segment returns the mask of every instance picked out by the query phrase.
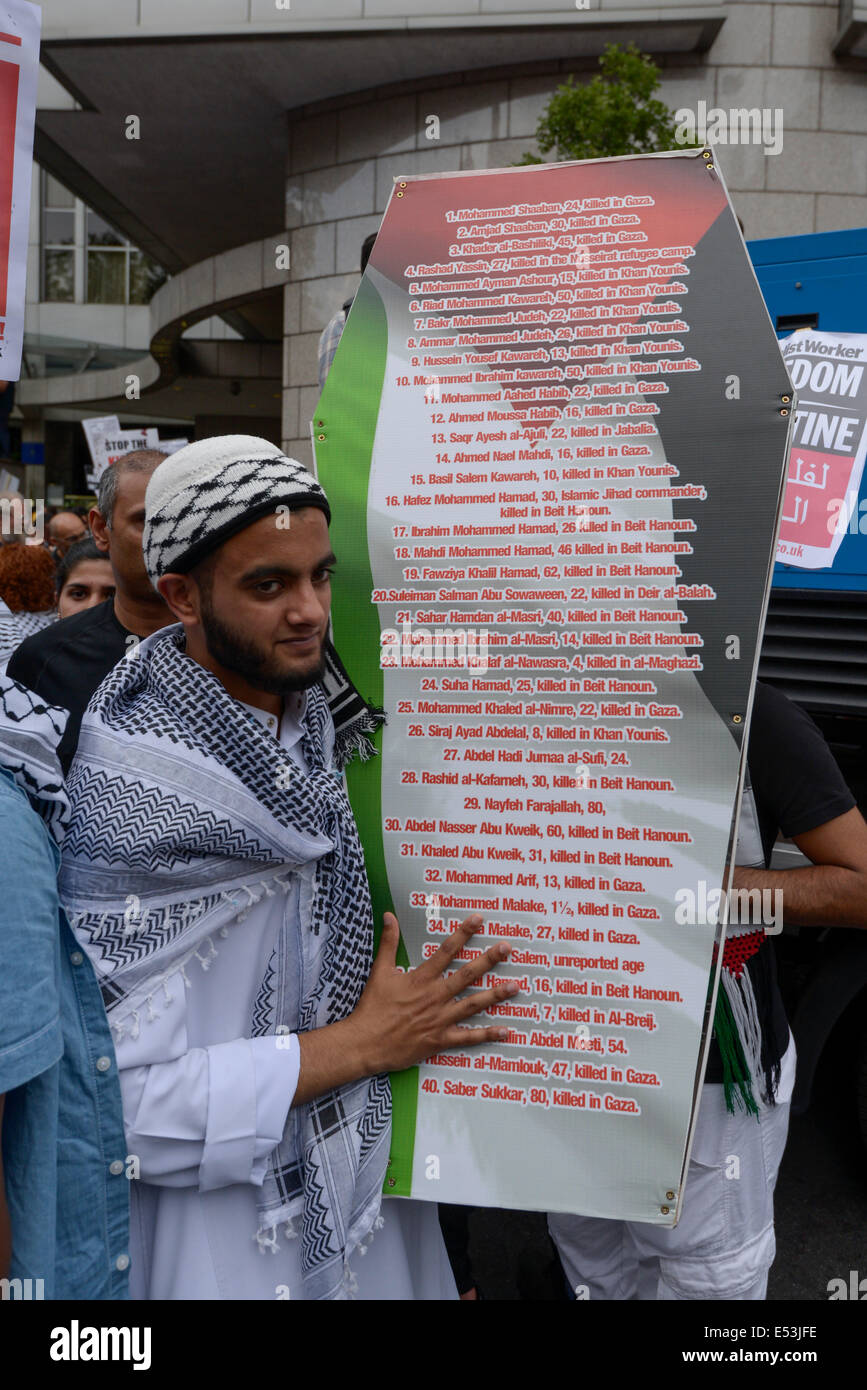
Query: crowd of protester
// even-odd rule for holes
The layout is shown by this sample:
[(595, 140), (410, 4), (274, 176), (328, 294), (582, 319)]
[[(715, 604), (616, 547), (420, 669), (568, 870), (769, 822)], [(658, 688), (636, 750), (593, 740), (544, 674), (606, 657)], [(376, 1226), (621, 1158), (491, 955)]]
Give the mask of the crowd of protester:
[[(0, 843), (16, 868), (0, 902), (0, 1278), (42, 1280), (46, 1297), (180, 1299), (342, 1298), (435, 1299), (481, 1296), (469, 1257), (468, 1209), (380, 1196), (389, 1161), (390, 1107), (387, 1076), (440, 1051), (502, 1040), (499, 1026), (460, 1027), (517, 989), (497, 973), (509, 950), (500, 942), (451, 971), (483, 920), (471, 915), (424, 964), (408, 974), (394, 969), (399, 923), (388, 913), (375, 959), (370, 900), (352, 812), (336, 774), (382, 720), (359, 696), (328, 639), (330, 589), (329, 500), (311, 475), (264, 440), (230, 436), (200, 441), (168, 458), (152, 450), (128, 454), (105, 473), (83, 537), (78, 517), (54, 516), (41, 545), (15, 535), (0, 551), (6, 673), (0, 676)], [(774, 1253), (773, 1193), (787, 1132), (796, 1053), (777, 984), (772, 940), (755, 924), (731, 928), (681, 1217), (677, 1227), (550, 1213), (555, 1282), (564, 1299), (762, 1299)], [(756, 686), (734, 886), (784, 889), (787, 922), (862, 927), (867, 919), (867, 828), (816, 725), (777, 690)], [(812, 863), (782, 876), (768, 867), (777, 833), (791, 837)], [(732, 1154), (739, 1160), (738, 1182), (726, 1178)], [(465, 994), (484, 975), (487, 989)]]
[[(90, 513), (56, 512), (39, 539), (19, 513), (0, 546), (0, 843), (12, 866), (0, 902), (0, 1280), (40, 1280), (44, 1297), (78, 1299), (474, 1299), (482, 1296), (469, 1256), (469, 1208), (382, 1197), (391, 1161), (389, 1076), (437, 1053), (505, 1040), (507, 1029), (480, 1021), (519, 987), (500, 973), (510, 948), (465, 949), (485, 923), (472, 914), (415, 970), (395, 969), (400, 925), (386, 912), (377, 954), (364, 860), (341, 772), (384, 720), (356, 691), (329, 638), (331, 554), (329, 499), (311, 474), (264, 439), (220, 435), (165, 454), (133, 451), (104, 472)], [(785, 1146), (796, 1065), (795, 1047), (777, 982), (773, 940), (758, 921), (729, 927), (680, 1220), (676, 1227), (550, 1212), (554, 1287), (563, 1299), (763, 1300), (774, 1255), (774, 1187)], [(867, 827), (816, 724), (777, 690), (756, 684), (733, 887), (783, 891), (787, 924), (867, 926)], [(792, 838), (810, 865), (778, 874), (769, 865), (778, 834)], [(323, 377), (346, 321), (347, 302), (323, 337)]]
[(25, 638), (61, 618), (102, 602), (113, 594), (114, 586), (107, 554), (91, 537), (87, 514), (51, 508), (43, 517), (44, 539), (39, 539), (34, 515), (27, 515), (31, 505), (14, 492), (0, 494), (0, 502), (5, 502), (0, 559), (0, 675), (4, 672), (8, 659)]

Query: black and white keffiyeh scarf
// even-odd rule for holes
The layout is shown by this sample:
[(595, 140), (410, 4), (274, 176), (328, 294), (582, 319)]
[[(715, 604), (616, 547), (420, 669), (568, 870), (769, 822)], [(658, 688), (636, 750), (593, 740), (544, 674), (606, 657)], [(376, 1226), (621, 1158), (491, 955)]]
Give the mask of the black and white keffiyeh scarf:
[[(182, 628), (173, 626), (145, 640), (109, 674), (89, 704), (68, 785), (69, 809), (54, 817), (62, 840), (61, 900), (98, 973), (114, 1037), (137, 1037), (171, 979), (188, 981), (184, 968), (197, 962), (207, 970), (218, 940), (250, 905), (300, 880), (301, 952), (282, 935), (258, 991), (250, 1022), (251, 1036), (311, 1030), (345, 1018), (357, 1003), (372, 965), (373, 923), (363, 855), (344, 788), (324, 762), (323, 741), (329, 710), (326, 687), (338, 708), (344, 752), (366, 740), (357, 732), (379, 721), (356, 694), (333, 656), (324, 688), (309, 689), (302, 742), (308, 774), (289, 762), (279, 744), (230, 697), (218, 679), (184, 654)], [(391, 1099), (388, 1078), (381, 1076), (342, 1087), (290, 1111), (283, 1139), (271, 1158), (259, 1201), (259, 1249), (277, 1249), (278, 1232), (300, 1236), (305, 1295), (311, 1299), (342, 1298), (352, 1291), (348, 1259), (377, 1225), (390, 1136)], [(13, 704), (36, 698), (8, 680), (2, 684)], [(9, 763), (9, 720), (0, 734), (0, 761)]]
[(47, 704), (41, 697), (10, 678), (0, 675), (0, 765), (12, 774), (48, 827), (58, 845), (62, 843), (68, 823), (69, 805), (62, 771), (57, 756), (57, 745), (64, 734), (69, 711)]
[(57, 620), (58, 614), (55, 609), (39, 612), (0, 612), (0, 666), (4, 666), (18, 646), (28, 637), (40, 631)]

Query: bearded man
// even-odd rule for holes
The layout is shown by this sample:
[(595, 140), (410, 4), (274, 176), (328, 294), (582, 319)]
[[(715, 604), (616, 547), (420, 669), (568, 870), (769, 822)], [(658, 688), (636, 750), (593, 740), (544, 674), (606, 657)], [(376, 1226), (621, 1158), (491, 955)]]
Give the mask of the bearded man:
[(372, 915), (361, 847), (336, 763), (362, 744), (378, 720), (353, 689), (327, 641), (332, 567), (327, 497), (309, 473), (264, 440), (241, 436), (197, 441), (159, 464), (146, 489), (143, 542), (146, 570), (179, 624), (151, 635), (109, 674), (87, 707), (68, 787), (71, 806), (60, 885), (78, 935), (100, 977), (115, 1039), (129, 1154), (138, 1158), (140, 1179), (132, 1184), (130, 1292), (133, 1298), (452, 1298), (457, 1295), (432, 1205), (390, 1198), (379, 1211), (390, 1138), (389, 1073), (442, 1049), (503, 1039), (503, 1028), (458, 1026), (516, 990), (508, 983), (457, 998), (509, 954), (500, 944), (448, 975), (446, 969), (482, 922), (470, 917), (427, 963), (406, 973), (394, 966), (399, 924), (389, 913), (372, 970)]

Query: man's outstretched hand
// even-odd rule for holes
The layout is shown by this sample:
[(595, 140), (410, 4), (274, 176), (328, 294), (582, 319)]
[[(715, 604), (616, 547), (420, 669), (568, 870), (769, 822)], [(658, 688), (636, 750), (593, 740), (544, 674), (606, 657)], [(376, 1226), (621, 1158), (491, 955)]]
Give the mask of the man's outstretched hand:
[(516, 993), (519, 986), (510, 980), (460, 999), (461, 994), (508, 958), (509, 947), (498, 942), (476, 958), (450, 970), (460, 952), (484, 925), (482, 917), (474, 914), (463, 921), (430, 958), (414, 969), (405, 970), (395, 964), (400, 930), (394, 914), (386, 912), (379, 949), (366, 987), (352, 1018), (360, 1051), (370, 1074), (405, 1069), (438, 1051), (505, 1039), (509, 1030), (495, 1026), (468, 1028), (459, 1026), (468, 1019)]
[(297, 1105), (338, 1086), (366, 1076), (406, 1069), (439, 1051), (506, 1039), (509, 1031), (502, 1026), (462, 1027), (463, 1022), (518, 992), (519, 984), (507, 980), (462, 998), (463, 993), (508, 958), (510, 947), (498, 942), (474, 959), (450, 969), (460, 952), (484, 925), (482, 917), (475, 914), (465, 919), (428, 960), (408, 971), (395, 964), (400, 936), (398, 922), (393, 913), (386, 913), (379, 948), (366, 986), (355, 1010), (346, 1019), (313, 1032), (299, 1034), (301, 1070), (293, 1104)]

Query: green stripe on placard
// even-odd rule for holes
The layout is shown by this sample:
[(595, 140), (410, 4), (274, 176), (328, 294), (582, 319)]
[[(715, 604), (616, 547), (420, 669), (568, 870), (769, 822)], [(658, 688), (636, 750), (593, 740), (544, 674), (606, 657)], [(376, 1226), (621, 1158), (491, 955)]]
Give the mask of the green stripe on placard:
[[(383, 675), (380, 665), (380, 626), (377, 608), (370, 600), (373, 586), (367, 543), (368, 485), (388, 348), (387, 320), (381, 298), (368, 279), (363, 277), (314, 417), (314, 440), (318, 475), (331, 503), (332, 519), (330, 534), (338, 563), (333, 587), (332, 618), (335, 645), (354, 683), (367, 701), (378, 708), (383, 706)], [(364, 849), (374, 913), (375, 940), (378, 945), (383, 912), (392, 908), (382, 837), (381, 758), (362, 763), (355, 758), (347, 770), (347, 787)], [(391, 1195), (410, 1196), (418, 1091), (418, 1067), (391, 1075), (393, 1106), (391, 1152), (385, 1191)], [(409, 963), (402, 939), (397, 958), (402, 966)], [(374, 738), (381, 751), (382, 730)]]

